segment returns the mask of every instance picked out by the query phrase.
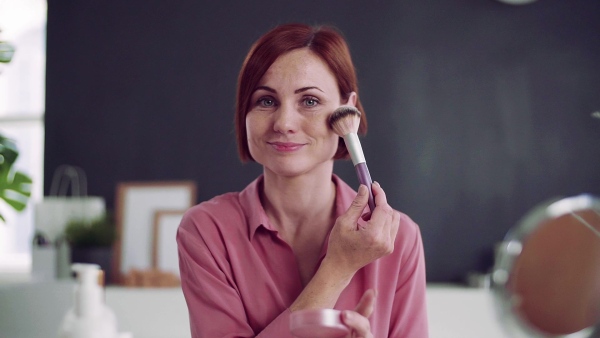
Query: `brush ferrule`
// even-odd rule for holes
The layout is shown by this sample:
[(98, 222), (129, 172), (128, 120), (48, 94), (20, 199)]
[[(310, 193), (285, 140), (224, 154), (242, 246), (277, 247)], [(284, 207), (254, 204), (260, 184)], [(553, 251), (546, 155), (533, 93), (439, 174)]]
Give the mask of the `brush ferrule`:
[(366, 162), (365, 158), (360, 141), (356, 133), (349, 133), (343, 137), (345, 142), (346, 148), (347, 148), (351, 158), (354, 166), (360, 163)]

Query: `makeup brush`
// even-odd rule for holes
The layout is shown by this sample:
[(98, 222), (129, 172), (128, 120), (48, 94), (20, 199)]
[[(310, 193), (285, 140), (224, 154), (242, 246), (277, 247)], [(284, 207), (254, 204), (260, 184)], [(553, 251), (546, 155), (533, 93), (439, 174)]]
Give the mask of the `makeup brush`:
[(344, 139), (346, 147), (349, 153), (357, 174), (360, 183), (367, 186), (369, 193), (369, 207), (372, 213), (374, 211), (375, 205), (371, 187), (372, 181), (366, 163), (365, 157), (357, 133), (359, 128), (361, 112), (354, 107), (350, 106), (340, 106), (330, 115), (328, 123), (334, 132)]

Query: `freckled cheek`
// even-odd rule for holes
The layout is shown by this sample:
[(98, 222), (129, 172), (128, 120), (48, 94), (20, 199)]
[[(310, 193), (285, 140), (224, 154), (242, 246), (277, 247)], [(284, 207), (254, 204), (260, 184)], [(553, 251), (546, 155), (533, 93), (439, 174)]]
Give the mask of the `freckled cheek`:
[(255, 161), (262, 164), (262, 160), (264, 151), (261, 147), (265, 146), (264, 145), (256, 135), (252, 134), (249, 132), (247, 136), (247, 143), (249, 151), (250, 154)]
[(331, 149), (334, 155), (337, 151), (339, 143), (339, 139), (340, 139), (338, 135), (335, 135), (335, 136), (331, 138), (331, 140), (329, 144), (331, 145)]
[(323, 116), (319, 115), (317, 115), (310, 117), (306, 118), (305, 122), (305, 126), (311, 130), (316, 134), (321, 135), (325, 135), (331, 133), (333, 133), (333, 131), (329, 126), (327, 118)]
[(316, 136), (323, 139), (333, 139), (338, 136), (335, 133), (329, 126), (326, 122), (322, 121), (319, 122), (311, 124), (310, 128), (315, 136)]
[(335, 153), (337, 150), (338, 145), (339, 141), (339, 136), (331, 131), (326, 129), (324, 129), (318, 134), (313, 134), (313, 135), (318, 141), (320, 145), (323, 149), (327, 148), (329, 149)]
[(263, 128), (265, 124), (267, 124), (269, 119), (267, 115), (259, 113), (261, 112), (256, 112), (250, 111), (246, 116), (246, 129), (251, 128), (255, 130), (258, 129)]
[(248, 142), (249, 142), (253, 133), (253, 129), (252, 128), (253, 124), (252, 123), (252, 119), (247, 115), (245, 120), (245, 124), (246, 136)]
[(339, 137), (329, 126), (327, 120), (322, 117), (317, 117), (319, 118), (310, 119), (306, 125), (307, 130), (309, 130), (309, 134), (314, 138), (318, 140), (322, 145), (329, 144), (333, 144), (337, 149), (337, 141)]
[(247, 142), (252, 155), (253, 150), (260, 144), (260, 139), (264, 131), (264, 123), (263, 119), (261, 119), (249, 113), (246, 118), (246, 126)]

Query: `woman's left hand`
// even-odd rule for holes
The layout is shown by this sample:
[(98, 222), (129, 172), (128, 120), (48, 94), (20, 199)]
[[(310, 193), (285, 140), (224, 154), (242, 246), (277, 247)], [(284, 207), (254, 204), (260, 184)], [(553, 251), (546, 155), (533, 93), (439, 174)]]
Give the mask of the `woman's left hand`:
[(346, 326), (350, 329), (350, 333), (347, 336), (347, 338), (373, 338), (368, 318), (372, 313), (375, 305), (376, 297), (376, 291), (372, 289), (368, 289), (363, 295), (354, 311), (347, 310), (342, 312), (342, 320)]

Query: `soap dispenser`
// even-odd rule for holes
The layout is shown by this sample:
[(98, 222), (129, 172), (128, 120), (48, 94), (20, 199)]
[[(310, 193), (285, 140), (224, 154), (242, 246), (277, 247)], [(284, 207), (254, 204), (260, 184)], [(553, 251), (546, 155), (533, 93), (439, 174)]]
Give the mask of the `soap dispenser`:
[(95, 264), (74, 263), (71, 270), (75, 273), (77, 281), (74, 292), (74, 300), (73, 307), (69, 309), (63, 320), (59, 332), (58, 338), (118, 338), (117, 323), (116, 318), (112, 310), (105, 305), (104, 300), (104, 292), (103, 288), (100, 284), (101, 273), (100, 266)]

